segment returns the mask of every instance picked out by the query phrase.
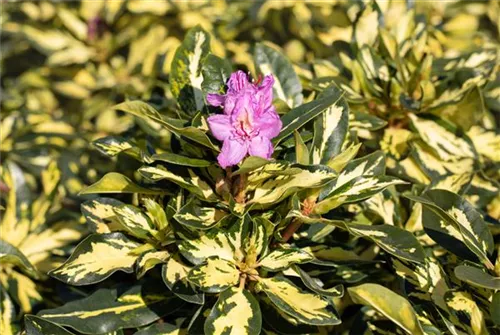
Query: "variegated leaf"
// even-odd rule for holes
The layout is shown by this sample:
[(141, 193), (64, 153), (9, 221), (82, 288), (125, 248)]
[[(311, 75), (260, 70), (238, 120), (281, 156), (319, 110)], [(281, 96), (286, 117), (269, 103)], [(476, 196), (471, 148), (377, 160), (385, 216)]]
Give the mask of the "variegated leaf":
[(29, 313), (38, 308), (43, 303), (44, 299), (39, 291), (38, 285), (30, 277), (15, 271), (11, 271), (7, 277), (5, 274), (0, 274), (0, 282), (2, 286), (8, 293), (10, 297), (20, 308), (23, 313)]
[(341, 98), (341, 96), (336, 94), (328, 94), (323, 97), (301, 105), (294, 108), (281, 118), (283, 126), (280, 134), (273, 140), (273, 144), (277, 144), (293, 133), (293, 131), (298, 129), (325, 111), (331, 106), (336, 104)]
[(180, 242), (179, 249), (183, 256), (187, 258), (191, 263), (199, 265), (206, 259), (213, 256), (229, 261), (234, 261), (238, 262), (243, 260), (244, 256), (242, 248), (249, 233), (249, 225), (251, 221), (250, 217), (246, 215), (231, 225), (229, 229), (215, 228), (208, 231), (196, 239), (186, 239)]
[(293, 217), (299, 219), (302, 223), (311, 224), (319, 223), (327, 225), (331, 225), (350, 232), (352, 234), (359, 237), (369, 238), (371, 240), (383, 249), (396, 257), (419, 263), (425, 262), (425, 254), (421, 245), (412, 233), (403, 229), (389, 225), (368, 225), (348, 223), (342, 220), (332, 220), (324, 218), (317, 218), (304, 216), (300, 211), (294, 210), (289, 213), (288, 217)]
[(479, 154), (494, 162), (500, 162), (500, 134), (497, 132), (484, 129), (478, 126), (472, 126), (467, 133), (467, 134), (472, 141), (475, 147)]
[(19, 330), (19, 326), (15, 323), (16, 317), (16, 310), (15, 306), (13, 302), (4, 288), (0, 288), (0, 330), (3, 335), (13, 335), (17, 334)]
[(385, 172), (385, 157), (382, 151), (377, 151), (373, 153), (357, 159), (355, 159), (347, 163), (341, 171), (337, 178), (333, 180), (321, 189), (320, 198), (325, 198), (327, 195), (354, 179), (361, 176), (372, 176), (383, 175)]
[(187, 276), (191, 269), (183, 263), (178, 255), (170, 257), (162, 269), (162, 277), (165, 284), (176, 296), (188, 302), (196, 304), (204, 304), (205, 301), (203, 293), (198, 293), (193, 284), (188, 281)]
[(55, 323), (49, 321), (43, 318), (33, 315), (26, 315), (24, 319), (25, 322), (26, 332), (27, 335), (47, 335), (51, 334), (58, 335), (73, 335), (75, 334), (65, 329), (59, 325)]
[(430, 116), (417, 116), (413, 114), (409, 114), (411, 123), (422, 139), (434, 152), (439, 158), (445, 161), (450, 161), (457, 160), (461, 158), (475, 158), (476, 155), (473, 147), (469, 140), (458, 134), (458, 130), (451, 124), (438, 118)]
[(11, 264), (20, 268), (24, 272), (30, 276), (34, 278), (38, 278), (39, 274), (36, 269), (31, 263), (27, 257), (17, 248), (3, 240), (0, 240), (0, 264)]
[(127, 231), (131, 235), (141, 239), (149, 240), (156, 236), (157, 232), (154, 228), (153, 223), (149, 217), (138, 208), (134, 206), (130, 205), (123, 205), (118, 207), (114, 207), (113, 209), (123, 230)]
[(368, 283), (354, 287), (347, 288), (349, 293), (354, 302), (372, 307), (402, 328), (409, 334), (423, 335), (425, 334), (412, 306), (407, 300), (385, 287), (377, 284)]
[(336, 175), (332, 170), (325, 166), (305, 166), (297, 164), (285, 165), (279, 166), (277, 170), (272, 171), (265, 165), (262, 172), (258, 172), (249, 177), (249, 186), (255, 189), (253, 196), (248, 202), (248, 204), (256, 204), (266, 206), (281, 201), (290, 195), (302, 189), (316, 188), (326, 184), (333, 179)]
[(223, 218), (228, 214), (221, 210), (217, 209), (213, 207), (203, 207), (203, 203), (198, 200), (193, 198), (185, 205), (174, 215), (174, 219), (180, 223), (189, 227), (197, 229), (209, 229), (219, 223), (219, 221), (223, 221)]
[(135, 328), (149, 324), (159, 319), (163, 316), (176, 311), (183, 305), (183, 301), (168, 293), (162, 285), (156, 282), (146, 282), (141, 285), (133, 286), (123, 293), (119, 294), (117, 289), (101, 288), (89, 296), (82, 299), (72, 301), (60, 307), (40, 311), (38, 315), (47, 320), (61, 325), (70, 327), (84, 334), (100, 334), (112, 332), (125, 328)]
[[(311, 148), (311, 162), (314, 164), (321, 164), (325, 165), (334, 157), (340, 153), (343, 144), (349, 128), (349, 108), (345, 99), (341, 97), (338, 101), (332, 105), (323, 113), (318, 116), (314, 122), (314, 135)], [(339, 90), (332, 86), (320, 94), (319, 98), (328, 94), (342, 96)]]
[[(429, 190), (420, 197), (408, 196), (411, 200), (421, 202), (424, 207), (423, 212), (424, 217), (423, 221), (426, 231), (430, 237), (439, 242), (440, 241), (442, 246), (448, 249), (452, 252), (456, 252), (457, 243), (454, 246), (452, 240), (464, 243), (485, 265), (492, 269), (493, 267), (487, 255), (493, 253), (494, 242), (490, 231), (481, 216), (473, 206), (456, 194), (445, 190)], [(444, 238), (448, 240), (441, 240)], [(462, 255), (466, 257), (469, 255)]]
[(450, 290), (443, 295), (447, 306), (451, 314), (451, 321), (465, 330), (468, 334), (481, 335), (486, 335), (490, 333), (486, 328), (485, 319), (485, 315), (478, 305), (476, 300), (468, 292), (457, 290)]
[(286, 57), (282, 53), (270, 46), (264, 44), (258, 43), (255, 48), (254, 54), (255, 66), (258, 72), (263, 75), (273, 75), (275, 81), (273, 87), (274, 97), (283, 100), (291, 109), (302, 104), (303, 97), (302, 92), (302, 86), (298, 77), (294, 70), (292, 65)]
[(230, 62), (226, 59), (221, 58), (216, 56), (210, 53), (205, 60), (202, 70), (203, 77), (203, 81), (201, 87), (205, 93), (217, 93), (222, 94), (227, 81), (229, 80), (232, 71), (232, 67)]
[(340, 187), (335, 189), (325, 198), (320, 198), (320, 201), (314, 206), (314, 212), (318, 214), (323, 214), (343, 204), (360, 201), (368, 198), (382, 191), (389, 186), (404, 184), (407, 183), (397, 178), (385, 176), (361, 176), (350, 181)]
[(132, 253), (137, 248), (142, 245), (127, 238), (124, 234), (117, 232), (99, 235), (97, 234), (90, 235), (79, 244), (66, 262), (56, 269), (52, 270), (49, 274), (59, 280), (72, 285), (87, 285), (99, 282), (107, 278), (117, 270), (132, 273), (134, 264), (139, 256)]
[(314, 258), (309, 254), (301, 249), (293, 248), (286, 248), (288, 249), (278, 248), (280, 249), (275, 249), (261, 259), (260, 259), (258, 264), (266, 270), (271, 271), (280, 271), (289, 268), (291, 265), (296, 264), (306, 263), (312, 260)]
[(201, 288), (204, 292), (215, 293), (222, 292), (228, 288), (237, 284), (239, 280), (240, 274), (234, 263), (226, 260), (215, 257), (209, 257), (206, 262), (195, 267), (190, 271), (187, 277), (190, 282)]
[(127, 151), (131, 149), (135, 149), (135, 156), (140, 157), (139, 150), (131, 142), (126, 139), (122, 137), (114, 136), (110, 136), (101, 138), (93, 142), (93, 146), (97, 148), (101, 153), (110, 157), (113, 157), (119, 154), (119, 153)]
[(151, 155), (151, 159), (154, 161), (161, 161), (176, 165), (194, 167), (207, 167), (213, 164), (209, 161), (202, 159), (188, 157), (181, 155), (169, 152), (163, 152), (163, 153)]
[(114, 172), (110, 172), (105, 175), (97, 182), (87, 187), (80, 191), (80, 195), (88, 194), (105, 193), (133, 193), (156, 194), (165, 194), (169, 192), (163, 190), (159, 190), (151, 189), (140, 186), (136, 184), (131, 180), (127, 177), (119, 173)]
[(302, 323), (314, 325), (333, 325), (340, 324), (341, 321), (330, 298), (323, 297), (317, 294), (304, 291), (297, 287), (290, 281), (284, 277), (276, 276), (272, 278), (263, 278), (259, 279), (258, 286), (280, 310), (294, 317)]
[(176, 184), (194, 194), (204, 201), (216, 201), (218, 197), (217, 196), (209, 184), (208, 184), (198, 176), (190, 169), (187, 170), (188, 175), (184, 176), (178, 175), (168, 170), (162, 166), (144, 166), (139, 169), (139, 172), (146, 178), (153, 181), (168, 180)]
[(307, 288), (316, 293), (320, 295), (325, 296), (340, 298), (344, 295), (344, 287), (340, 284), (333, 287), (327, 289), (323, 287), (322, 283), (319, 279), (313, 278), (305, 271), (304, 271), (297, 266), (294, 266), (294, 270), (298, 273), (302, 281)]
[(205, 322), (204, 330), (206, 335), (212, 335), (235, 334), (248, 335), (259, 334), (261, 330), (262, 322), (260, 307), (258, 302), (249, 291), (239, 288), (230, 288), (219, 295), (219, 299), (215, 304)]
[(188, 31), (184, 40), (180, 47), (178, 48), (172, 61), (170, 77), (169, 77), (172, 93), (179, 103), (184, 112), (191, 116), (198, 111), (202, 110), (204, 106), (204, 100), (202, 90), (203, 77), (202, 72), (202, 66), (205, 59), (208, 55), (210, 51), (210, 35), (201, 28), (201, 26), (196, 26)]
[(213, 144), (207, 135), (205, 130), (188, 125), (185, 120), (167, 118), (162, 116), (158, 111), (148, 104), (141, 101), (127, 101), (112, 107), (116, 110), (119, 110), (136, 116), (146, 121), (153, 122), (163, 127), (177, 136), (183, 136), (199, 144), (212, 150), (218, 151), (219, 150), (217, 146)]
[(28, 234), (30, 230), (31, 208), (31, 193), (24, 175), (22, 171), (18, 165), (8, 160), (5, 168), (2, 169), (2, 179), (9, 191), (7, 195), (5, 212), (2, 213), (2, 219), (0, 225), (0, 234), (1, 238), (13, 246), (17, 246)]
[(135, 264), (135, 271), (137, 278), (143, 277), (145, 273), (154, 267), (158, 264), (166, 263), (170, 257), (170, 252), (162, 250), (158, 251), (152, 250), (142, 254), (137, 260)]
[(81, 209), (83, 216), (84, 216), (91, 231), (95, 233), (108, 233), (112, 231), (119, 230), (120, 226), (117, 220), (114, 208), (124, 205), (122, 202), (111, 198), (98, 198), (93, 200), (88, 200), (81, 205)]

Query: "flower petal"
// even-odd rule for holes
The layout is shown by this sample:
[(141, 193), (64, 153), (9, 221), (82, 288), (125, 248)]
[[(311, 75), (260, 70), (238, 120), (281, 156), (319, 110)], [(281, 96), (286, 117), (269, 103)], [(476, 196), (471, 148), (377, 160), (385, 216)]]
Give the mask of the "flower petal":
[(207, 118), (208, 125), (213, 136), (220, 141), (226, 140), (231, 134), (232, 127), (229, 116), (221, 114), (216, 114), (218, 115), (213, 115)]
[(224, 95), (209, 93), (206, 98), (207, 101), (209, 105), (216, 107), (223, 105), (226, 99), (226, 96)]
[(280, 132), (282, 127), (282, 123), (278, 114), (274, 110), (274, 108), (261, 114), (261, 116), (256, 118), (254, 122), (255, 123), (255, 127), (259, 129), (259, 135), (271, 139), (277, 136)]
[(224, 168), (235, 165), (241, 162), (246, 155), (248, 151), (248, 145), (245, 141), (235, 138), (227, 138), (224, 142), (222, 147), (221, 152), (217, 157), (219, 165)]
[(264, 111), (268, 106), (272, 105), (273, 95), (273, 89), (274, 79), (272, 75), (266, 75), (261, 84), (258, 88), (259, 103), (263, 108)]
[(248, 77), (246, 73), (240, 70), (238, 70), (232, 74), (228, 82), (228, 91), (235, 92), (233, 93), (238, 92), (246, 88), (249, 82)]
[(259, 156), (268, 159), (270, 158), (274, 150), (273, 146), (270, 140), (269, 139), (262, 136), (257, 136), (252, 139), (249, 146), (249, 151), (250, 155), (255, 156)]

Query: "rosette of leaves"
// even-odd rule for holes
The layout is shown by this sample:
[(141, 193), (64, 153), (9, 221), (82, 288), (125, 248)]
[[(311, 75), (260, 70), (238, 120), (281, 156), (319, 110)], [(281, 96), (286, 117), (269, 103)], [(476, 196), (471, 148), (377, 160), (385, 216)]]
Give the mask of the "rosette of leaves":
[(85, 227), (79, 222), (80, 214), (60, 208), (62, 195), (59, 191), (61, 172), (55, 163), (51, 163), (46, 170), (42, 171), (41, 182), (41, 192), (34, 192), (20, 167), (10, 160), (3, 164), (1, 169), (2, 175), (2, 220), (0, 224), (1, 233), (0, 244), (0, 271), (2, 316), (0, 324), (3, 334), (15, 334), (19, 329), (19, 319), (23, 314), (36, 312), (43, 306), (61, 301), (57, 296), (51, 296), (54, 289), (47, 280), (47, 272), (59, 265), (70, 252), (72, 244), (80, 240), (86, 233)]

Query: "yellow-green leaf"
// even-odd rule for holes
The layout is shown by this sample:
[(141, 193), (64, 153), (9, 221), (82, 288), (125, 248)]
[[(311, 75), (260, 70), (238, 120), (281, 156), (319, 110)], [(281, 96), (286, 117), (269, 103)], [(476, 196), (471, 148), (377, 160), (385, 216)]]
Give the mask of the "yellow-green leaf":
[(228, 261), (215, 257), (211, 257), (207, 259), (206, 263), (199, 265), (193, 268), (188, 275), (188, 280), (192, 283), (199, 287), (204, 291), (211, 293), (217, 293), (237, 284), (239, 280), (240, 273), (233, 262)]
[(292, 316), (301, 322), (306, 324), (317, 325), (336, 325), (342, 323), (330, 298), (322, 297), (317, 294), (304, 291), (294, 285), (287, 278), (277, 276), (272, 278), (261, 278), (258, 283), (258, 286), (280, 310)]
[(414, 335), (424, 335), (424, 332), (415, 312), (413, 308), (409, 302), (389, 289), (381, 285), (370, 283), (348, 288), (348, 292), (355, 303), (371, 306), (379, 312), (402, 328), (409, 334)]
[(138, 257), (131, 252), (142, 244), (140, 244), (131, 240), (121, 233), (117, 232), (100, 235), (94, 234), (89, 236), (80, 243), (66, 262), (48, 274), (66, 283), (73, 285), (86, 285), (96, 283), (105, 279), (117, 270), (132, 273), (134, 264)]
[(246, 290), (238, 288), (230, 288), (219, 295), (219, 299), (214, 306), (205, 322), (204, 330), (206, 335), (218, 335), (229, 334), (248, 335), (259, 334), (261, 330), (262, 320), (259, 304), (250, 292)]

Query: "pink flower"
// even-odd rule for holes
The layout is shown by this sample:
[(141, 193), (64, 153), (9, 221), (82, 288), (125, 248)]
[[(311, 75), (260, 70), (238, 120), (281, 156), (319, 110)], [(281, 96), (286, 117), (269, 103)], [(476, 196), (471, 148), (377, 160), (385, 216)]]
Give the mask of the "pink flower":
[(281, 121), (272, 104), (273, 96), (272, 88), (274, 81), (272, 75), (266, 76), (261, 83), (249, 83), (248, 76), (242, 71), (238, 71), (232, 74), (228, 82), (228, 89), (225, 95), (213, 94), (207, 94), (207, 102), (213, 106), (222, 106), (224, 113), (210, 116), (207, 120), (210, 129), (214, 137), (223, 142), (222, 150), (218, 157), (219, 164), (224, 168), (238, 164), (246, 155), (258, 156), (269, 159), (274, 151), (273, 145), (270, 140), (278, 135), (282, 127)]

